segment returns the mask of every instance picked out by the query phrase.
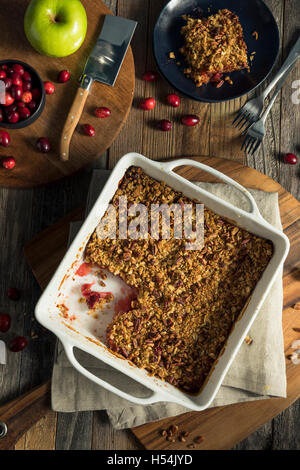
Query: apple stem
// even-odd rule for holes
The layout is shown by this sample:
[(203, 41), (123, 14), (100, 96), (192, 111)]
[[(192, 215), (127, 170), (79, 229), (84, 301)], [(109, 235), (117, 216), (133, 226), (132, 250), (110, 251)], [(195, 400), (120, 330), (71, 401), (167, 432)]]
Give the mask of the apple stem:
[(58, 16), (51, 14), (53, 15), (49, 15), (52, 22), (54, 23), (58, 23), (60, 21)]

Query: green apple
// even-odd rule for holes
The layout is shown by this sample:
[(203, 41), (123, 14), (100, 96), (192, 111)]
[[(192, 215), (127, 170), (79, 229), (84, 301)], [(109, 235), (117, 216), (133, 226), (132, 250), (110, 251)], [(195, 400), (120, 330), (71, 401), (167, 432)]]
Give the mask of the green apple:
[(85, 8), (79, 0), (31, 0), (24, 17), (24, 27), (26, 36), (33, 47), (39, 52), (45, 55), (53, 57), (64, 57), (76, 52), (84, 41), (87, 29), (87, 18)]

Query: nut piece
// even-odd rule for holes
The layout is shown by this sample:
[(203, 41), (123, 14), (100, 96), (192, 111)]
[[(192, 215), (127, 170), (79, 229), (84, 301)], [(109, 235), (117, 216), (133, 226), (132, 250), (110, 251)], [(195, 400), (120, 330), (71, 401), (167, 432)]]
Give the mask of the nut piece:
[(195, 437), (194, 439), (194, 443), (199, 444), (200, 444), (204, 441), (204, 437), (200, 435), (200, 436)]
[(253, 341), (253, 339), (248, 335), (247, 335), (244, 340), (247, 345), (251, 345)]

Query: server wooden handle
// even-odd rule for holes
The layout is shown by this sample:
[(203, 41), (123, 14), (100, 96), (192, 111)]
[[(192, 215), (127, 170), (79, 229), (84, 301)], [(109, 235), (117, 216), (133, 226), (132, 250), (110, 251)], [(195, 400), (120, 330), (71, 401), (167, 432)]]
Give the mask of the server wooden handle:
[(0, 407), (0, 435), (4, 436), (0, 438), (0, 450), (6, 450), (13, 449), (15, 445), (25, 432), (26, 432), (43, 417), (51, 411), (50, 397), (51, 393), (51, 382), (49, 381), (18, 397), (12, 401)]
[(64, 161), (69, 160), (69, 148), (71, 140), (73, 133), (82, 113), (84, 106), (88, 96), (89, 92), (88, 90), (82, 88), (78, 88), (75, 98), (66, 120), (63, 130), (61, 138), (60, 147), (60, 158)]

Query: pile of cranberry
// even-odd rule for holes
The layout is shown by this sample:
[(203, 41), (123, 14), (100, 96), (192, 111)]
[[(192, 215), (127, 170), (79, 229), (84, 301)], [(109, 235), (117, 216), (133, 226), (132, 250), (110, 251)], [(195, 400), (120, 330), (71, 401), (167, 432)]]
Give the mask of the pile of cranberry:
[[(21, 336), (17, 336), (12, 339), (9, 344), (9, 349), (13, 352), (18, 352), (22, 350), (26, 347), (27, 343), (27, 339), (25, 337)], [(0, 331), (1, 333), (5, 333), (10, 329), (11, 323), (11, 318), (9, 314), (0, 314)], [(16, 288), (11, 288), (7, 291), (7, 295), (9, 299), (13, 301), (17, 301), (20, 299), (21, 295), (20, 291)]]
[(12, 65), (4, 64), (0, 66), (0, 80), (4, 82), (5, 86), (5, 103), (0, 105), (0, 126), (1, 122), (14, 124), (27, 119), (32, 115), (37, 108), (39, 104), (41, 96), (41, 89), (34, 87), (34, 78), (30, 72), (21, 65), (16, 63)]

